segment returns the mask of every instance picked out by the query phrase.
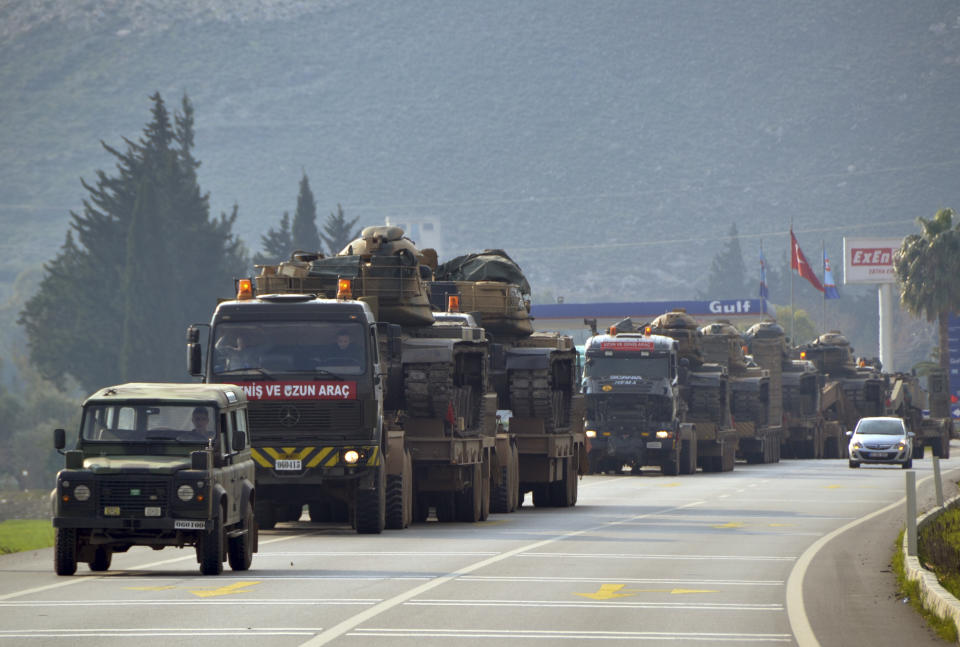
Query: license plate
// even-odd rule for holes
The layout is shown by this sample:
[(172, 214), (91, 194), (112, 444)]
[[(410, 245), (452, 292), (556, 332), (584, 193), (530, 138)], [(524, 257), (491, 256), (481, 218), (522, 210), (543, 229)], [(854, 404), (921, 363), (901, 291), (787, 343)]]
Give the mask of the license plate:
[(161, 517), (161, 507), (157, 506), (150, 506), (144, 508), (144, 517)]
[(120, 516), (120, 506), (105, 506), (104, 511), (104, 516)]
[(648, 449), (658, 449), (662, 448), (662, 443), (659, 441), (647, 441), (646, 445)]
[(174, 529), (201, 530), (205, 529), (205, 522), (201, 520), (174, 520)]
[(298, 459), (280, 459), (275, 461), (275, 470), (302, 470), (302, 461)]
[(886, 453), (884, 452), (874, 452), (869, 455), (872, 459), (873, 458), (879, 459), (886, 458)]

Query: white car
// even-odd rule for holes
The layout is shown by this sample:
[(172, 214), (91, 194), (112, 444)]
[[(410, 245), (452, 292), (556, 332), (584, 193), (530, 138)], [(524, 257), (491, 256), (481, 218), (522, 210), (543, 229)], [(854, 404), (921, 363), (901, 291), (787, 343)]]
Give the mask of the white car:
[(849, 468), (859, 468), (861, 463), (892, 464), (900, 464), (903, 469), (912, 468), (913, 439), (915, 434), (907, 430), (904, 421), (898, 417), (867, 417), (859, 420), (855, 429), (847, 434), (850, 438), (849, 445)]

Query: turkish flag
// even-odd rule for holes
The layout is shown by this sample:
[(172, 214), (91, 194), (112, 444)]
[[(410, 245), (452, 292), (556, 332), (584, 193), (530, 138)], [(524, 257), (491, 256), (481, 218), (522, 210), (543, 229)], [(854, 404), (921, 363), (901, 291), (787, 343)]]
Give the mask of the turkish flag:
[(823, 292), (824, 288), (806, 259), (791, 229), (790, 231), (791, 243), (791, 268), (797, 271), (800, 276), (807, 279), (818, 291)]

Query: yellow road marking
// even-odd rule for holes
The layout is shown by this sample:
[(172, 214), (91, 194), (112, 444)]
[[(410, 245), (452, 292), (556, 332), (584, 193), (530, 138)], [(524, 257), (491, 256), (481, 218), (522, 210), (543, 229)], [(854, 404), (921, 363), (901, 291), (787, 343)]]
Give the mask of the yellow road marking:
[(769, 526), (772, 527), (791, 527), (795, 524), (779, 523), (770, 523)]
[(249, 587), (261, 583), (258, 581), (251, 581), (249, 582), (239, 582), (214, 589), (202, 590), (192, 590), (191, 593), (199, 597), (211, 597), (235, 594), (240, 593), (245, 593), (249, 592)]
[(626, 597), (634, 595), (637, 591), (629, 590), (623, 590), (626, 585), (622, 584), (603, 584), (598, 591), (591, 593), (577, 593), (575, 594), (597, 600), (607, 600), (622, 597)]
[(835, 485), (830, 485), (824, 486), (826, 490), (827, 489), (839, 489), (843, 487), (842, 485), (834, 484)]
[(165, 586), (139, 587), (124, 587), (128, 590), (147, 591), (158, 591), (169, 590), (177, 588), (175, 585), (169, 585)]
[(660, 487), (676, 487), (680, 486), (680, 482), (672, 482), (674, 483), (669, 483), (661, 484)]
[(729, 522), (725, 524), (714, 525), (713, 527), (718, 529), (731, 528), (739, 528), (744, 527), (745, 524), (741, 522)]

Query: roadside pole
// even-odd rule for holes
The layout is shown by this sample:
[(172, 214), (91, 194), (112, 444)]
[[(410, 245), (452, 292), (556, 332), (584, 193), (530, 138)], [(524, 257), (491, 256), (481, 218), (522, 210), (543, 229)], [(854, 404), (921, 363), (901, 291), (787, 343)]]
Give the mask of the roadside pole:
[(906, 512), (907, 548), (907, 552), (909, 556), (917, 556), (917, 510), (916, 473), (912, 470), (908, 470), (905, 475), (906, 479)]
[(937, 505), (942, 508), (944, 505), (943, 489), (940, 472), (939, 457), (935, 454), (933, 454), (932, 459), (933, 471), (936, 494)]

